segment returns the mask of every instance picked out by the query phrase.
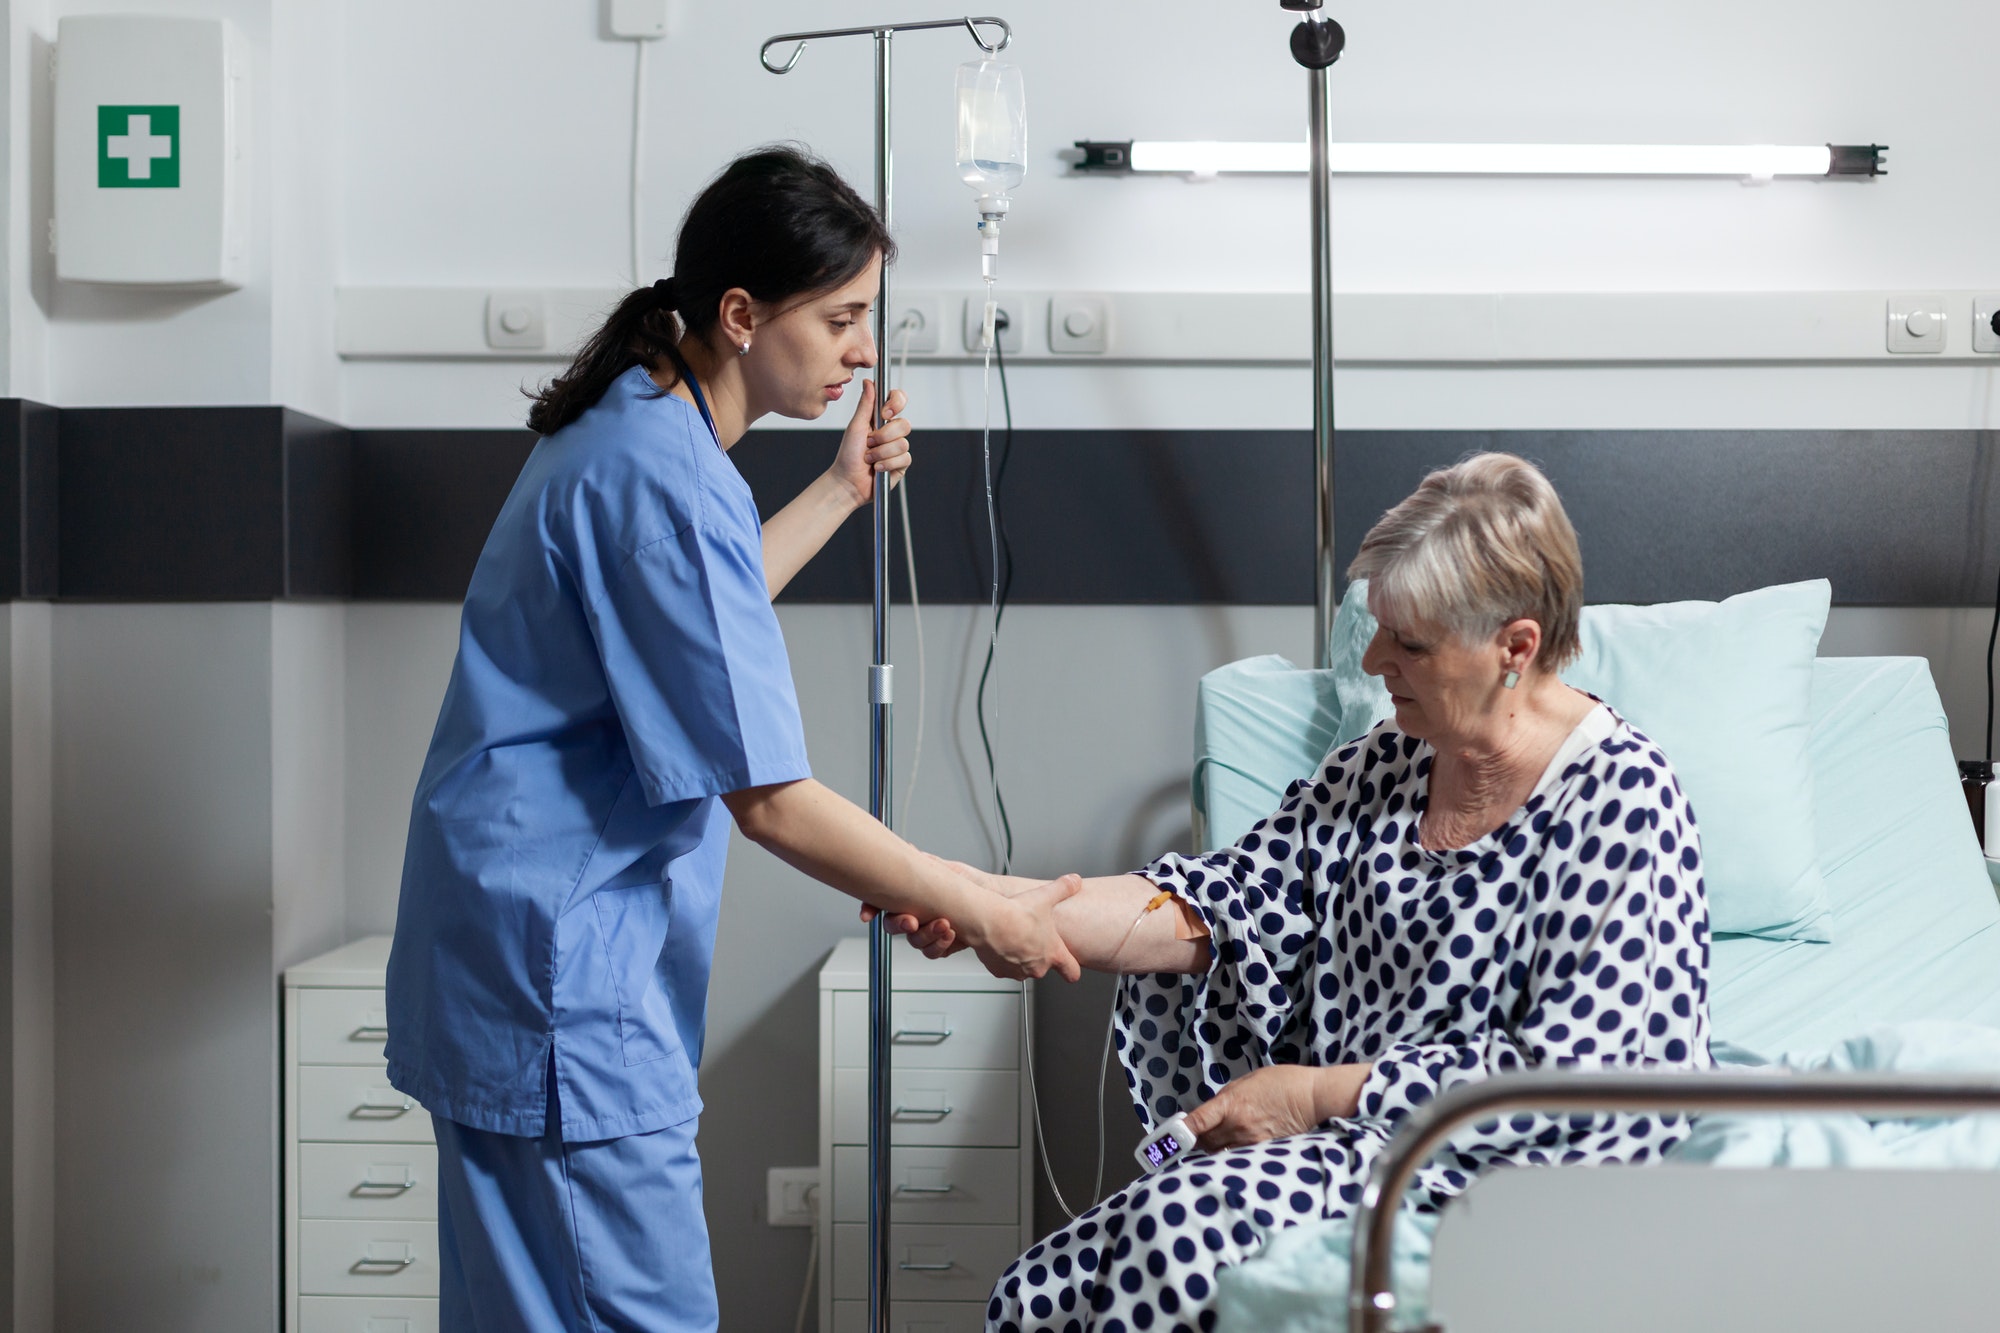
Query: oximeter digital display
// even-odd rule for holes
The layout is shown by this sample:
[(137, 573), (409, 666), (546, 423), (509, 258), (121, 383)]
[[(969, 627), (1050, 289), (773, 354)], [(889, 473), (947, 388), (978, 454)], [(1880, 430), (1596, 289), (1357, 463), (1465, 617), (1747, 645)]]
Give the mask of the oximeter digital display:
[(1189, 1131), (1184, 1115), (1175, 1115), (1145, 1137), (1135, 1151), (1135, 1157), (1147, 1172), (1157, 1171), (1193, 1151), (1196, 1137)]

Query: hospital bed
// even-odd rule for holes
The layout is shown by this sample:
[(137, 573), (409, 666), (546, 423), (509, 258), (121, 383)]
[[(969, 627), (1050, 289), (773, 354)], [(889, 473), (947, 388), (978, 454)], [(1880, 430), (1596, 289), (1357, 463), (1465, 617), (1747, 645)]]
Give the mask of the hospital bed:
[[(1429, 1236), (1396, 1234), (1409, 1327), (1422, 1326), (1427, 1297), (1449, 1333), (1486, 1329), (1878, 1327), (1884, 1307), (1931, 1329), (2000, 1324), (2000, 1278), (1986, 1254), (2000, 1234), (2000, 1122), (1947, 1122), (1949, 1142), (1912, 1152), (1907, 1135), (1881, 1152), (1852, 1150), (1875, 1127), (1853, 1116), (1841, 1125), (1797, 1118), (1737, 1132), (1736, 1152), (1696, 1160), (1980, 1167), (1980, 1172), (1827, 1172), (1564, 1169), (1494, 1173), (1444, 1213), (1428, 1287), (1421, 1283)], [(1831, 942), (1718, 937), (1712, 955), (1711, 1016), (1721, 1061), (1819, 1051), (1819, 1068), (1860, 1074), (1859, 1088), (1958, 1091), (1927, 1104), (1934, 1112), (1992, 1102), (2000, 1087), (2000, 910), (1958, 786), (1945, 720), (1926, 662), (1911, 658), (1821, 658), (1814, 661), (1810, 745), (1818, 855), (1832, 908)], [(1272, 807), (1335, 739), (1340, 720), (1329, 677), (1268, 657), (1225, 667), (1202, 682), (1194, 799), (1197, 833), (1205, 847), (1226, 843)], [(1349, 1234), (1278, 1243), (1233, 1274), (1218, 1330), (1339, 1328), (1349, 1289)], [(1818, 1283), (1818, 1305), (1801, 1305), (1801, 1274), (1842, 1279)]]

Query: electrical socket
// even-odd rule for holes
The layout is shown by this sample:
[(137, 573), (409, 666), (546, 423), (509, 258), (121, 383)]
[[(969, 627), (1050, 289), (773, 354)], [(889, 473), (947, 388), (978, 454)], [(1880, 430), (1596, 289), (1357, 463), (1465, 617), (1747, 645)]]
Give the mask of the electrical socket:
[(811, 1227), (817, 1216), (819, 1199), (820, 1173), (818, 1168), (786, 1168), (772, 1167), (767, 1172), (767, 1221), (771, 1227)]
[[(935, 354), (942, 351), (943, 301), (935, 297), (898, 298), (894, 303), (887, 329), (887, 346), (882, 350), (883, 354), (893, 358), (906, 351), (912, 354)], [(910, 327), (907, 335), (902, 331), (907, 323)]]
[[(1025, 303), (1019, 296), (1002, 295), (996, 298), (999, 315), (1004, 317), (1005, 327), (998, 330), (999, 349), (1006, 354), (1018, 354), (1024, 349)], [(984, 351), (983, 330), (985, 297), (972, 297), (965, 300), (963, 334), (964, 348), (968, 353), (979, 354)]]
[(1972, 336), (1972, 348), (1974, 352), (1983, 354), (2000, 353), (2000, 295), (1975, 296), (1973, 307)]

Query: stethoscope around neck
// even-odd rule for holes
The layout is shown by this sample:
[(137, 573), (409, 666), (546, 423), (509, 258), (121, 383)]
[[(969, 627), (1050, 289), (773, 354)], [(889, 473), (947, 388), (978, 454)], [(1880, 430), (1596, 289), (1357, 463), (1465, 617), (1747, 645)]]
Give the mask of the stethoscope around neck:
[(667, 351), (678, 372), (690, 389), (701, 416), (720, 448), (719, 432), (698, 379), (678, 349), (669, 344)]

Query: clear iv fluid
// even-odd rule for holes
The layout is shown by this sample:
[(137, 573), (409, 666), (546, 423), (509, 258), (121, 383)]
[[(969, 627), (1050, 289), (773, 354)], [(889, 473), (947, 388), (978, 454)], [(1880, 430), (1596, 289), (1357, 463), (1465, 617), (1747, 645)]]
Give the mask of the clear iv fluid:
[(1005, 197), (1023, 182), (1026, 160), (1026, 119), (1023, 77), (1018, 67), (988, 58), (961, 65), (957, 70), (956, 161), (961, 179), (981, 196)]
[(1025, 164), (1020, 161), (995, 161), (986, 159), (960, 160), (957, 166), (962, 180), (981, 195), (1007, 195), (1020, 185), (1025, 175)]

